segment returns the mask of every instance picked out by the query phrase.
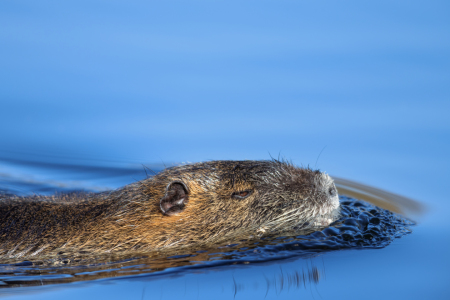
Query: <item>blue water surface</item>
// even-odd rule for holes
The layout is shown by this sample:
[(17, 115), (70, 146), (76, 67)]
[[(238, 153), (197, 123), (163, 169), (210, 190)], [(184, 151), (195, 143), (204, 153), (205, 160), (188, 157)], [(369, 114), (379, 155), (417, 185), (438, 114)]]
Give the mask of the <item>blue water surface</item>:
[[(170, 299), (182, 297), (200, 299), (260, 298), (349, 299), (446, 299), (450, 298), (448, 249), (450, 245), (448, 188), (450, 163), (450, 3), (446, 1), (199, 1), (7, 1), (0, 2), (0, 190), (26, 194), (85, 189), (99, 191), (121, 186), (145, 177), (141, 164), (158, 166), (215, 159), (265, 159), (281, 155), (300, 165), (310, 165), (334, 175), (374, 186), (421, 201), (427, 207), (411, 234), (395, 241), (384, 249), (338, 251), (307, 259), (282, 260), (264, 265), (247, 265), (156, 277), (141, 277), (38, 287), (4, 289), (0, 292), (15, 299), (70, 299), (91, 298)], [(305, 284), (280, 288), (281, 281), (287, 282), (297, 273), (308, 277)], [(66, 172), (77, 166), (83, 166), (78, 172)]]

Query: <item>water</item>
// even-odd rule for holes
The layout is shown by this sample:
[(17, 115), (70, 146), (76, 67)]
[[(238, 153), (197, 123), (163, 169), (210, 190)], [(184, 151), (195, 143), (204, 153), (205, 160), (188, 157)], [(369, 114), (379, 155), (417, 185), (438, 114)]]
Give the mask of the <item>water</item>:
[[(402, 212), (417, 222), (408, 234), (379, 249), (329, 251), (313, 256), (286, 257), (263, 262), (182, 270), (176, 266), (157, 272), (50, 285), (1, 289), (0, 293), (13, 299), (108, 298), (167, 299), (182, 297), (200, 299), (260, 298), (273, 299), (299, 297), (310, 299), (348, 298), (385, 299), (447, 299), (450, 294), (448, 269), (449, 227), (448, 177), (450, 145), (450, 39), (449, 4), (445, 1), (382, 1), (367, 3), (353, 1), (333, 2), (257, 1), (197, 2), (167, 1), (163, 3), (87, 1), (57, 3), (50, 1), (2, 1), (0, 7), (0, 189), (7, 192), (25, 194), (80, 190), (104, 191), (144, 178), (143, 163), (156, 170), (173, 163), (202, 161), (213, 159), (266, 159), (280, 154), (298, 164), (319, 168), (333, 175), (419, 201), (422, 213), (413, 208)], [(355, 189), (342, 181), (349, 193)]]
[[(147, 292), (156, 288), (162, 298), (169, 299), (180, 295), (189, 297), (201, 293), (207, 297), (220, 291), (223, 297), (259, 294), (274, 298), (310, 293), (311, 298), (321, 294), (321, 287), (329, 277), (328, 257), (334, 257), (334, 252), (339, 251), (346, 257), (345, 251), (369, 252), (373, 249), (383, 250), (397, 245), (399, 239), (407, 239), (416, 229), (416, 224), (398, 214), (341, 195), (342, 216), (339, 220), (321, 231), (303, 234), (296, 232), (252, 240), (220, 245), (211, 248), (159, 253), (135, 253), (125, 256), (108, 256), (77, 259), (65, 256), (50, 260), (14, 261), (4, 261), (0, 268), (0, 280), (3, 285), (0, 293), (17, 296), (36, 292), (33, 297), (60, 297), (70, 290), (71, 297), (80, 297), (87, 291), (117, 296), (109, 290), (110, 284), (127, 289), (138, 284), (143, 296)], [(8, 166), (8, 176), (2, 174), (2, 181), (12, 188), (3, 192), (28, 195), (37, 191), (41, 194), (79, 190), (95, 191), (96, 187), (83, 186), (83, 181), (64, 180), (64, 178), (90, 178), (89, 183), (98, 181), (120, 186), (126, 184), (131, 178), (142, 179), (147, 175), (143, 166), (116, 166), (112, 167), (63, 163), (56, 164), (43, 161), (24, 161), (16, 157), (2, 160), (2, 166)], [(339, 193), (362, 195), (364, 199), (372, 201), (379, 200), (378, 205), (386, 205), (400, 212), (408, 211), (410, 217), (419, 217), (423, 212), (422, 205), (411, 200), (359, 184), (337, 179)], [(195, 278), (219, 274), (221, 284), (209, 283), (207, 287), (204, 280)], [(24, 173), (29, 172), (31, 167), (36, 174), (32, 180), (25, 178)], [(166, 284), (185, 287), (177, 290), (161, 288)], [(46, 181), (50, 177), (60, 177), (59, 181)], [(243, 276), (247, 272), (253, 268), (252, 274)], [(156, 164), (152, 169), (159, 171)]]

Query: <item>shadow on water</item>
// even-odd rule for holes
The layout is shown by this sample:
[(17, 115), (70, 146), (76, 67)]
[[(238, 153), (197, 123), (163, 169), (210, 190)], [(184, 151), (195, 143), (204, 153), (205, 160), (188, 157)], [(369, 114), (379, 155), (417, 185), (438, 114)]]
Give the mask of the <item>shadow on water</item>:
[[(377, 189), (350, 181), (337, 178), (336, 183), (340, 192), (351, 197), (341, 196), (341, 218), (326, 228), (313, 232), (285, 232), (275, 235), (236, 241), (208, 248), (185, 248), (153, 253), (136, 253), (124, 255), (107, 255), (92, 257), (71, 257), (63, 256), (44, 260), (26, 261), (2, 261), (0, 268), (0, 287), (36, 286), (80, 281), (143, 278), (167, 276), (177, 276), (214, 269), (259, 264), (275, 264), (282, 260), (316, 257), (330, 251), (349, 249), (373, 249), (386, 247), (394, 240), (410, 233), (414, 223), (408, 219), (410, 213), (417, 215), (422, 211), (421, 206), (412, 200)], [(115, 188), (146, 176), (143, 166), (121, 167), (115, 166), (111, 167), (73, 164), (54, 165), (41, 162), (30, 164), (26, 161), (10, 159), (0, 164), (8, 167), (0, 173), (1, 189), (7, 193), (15, 193), (20, 190), (20, 195), (52, 190), (63, 193), (74, 189), (95, 190), (88, 186), (83, 186), (83, 181), (77, 182), (82, 186), (70, 185), (63, 181), (59, 185), (45, 179), (50, 177), (59, 178), (57, 174), (64, 173), (63, 178), (80, 178), (89, 173), (98, 182), (105, 182), (109, 188)], [(266, 289), (282, 290), (286, 288), (299, 288), (309, 283), (317, 284), (325, 271), (312, 266), (306, 270), (285, 273), (280, 269), (281, 274), (265, 277)], [(21, 181), (22, 175), (27, 172), (31, 166), (41, 174), (34, 183), (30, 184), (27, 178)], [(249, 287), (233, 278), (233, 290), (235, 295)], [(152, 166), (153, 170), (159, 171), (162, 166)], [(4, 180), (13, 177), (15, 184), (11, 184), (12, 180)]]

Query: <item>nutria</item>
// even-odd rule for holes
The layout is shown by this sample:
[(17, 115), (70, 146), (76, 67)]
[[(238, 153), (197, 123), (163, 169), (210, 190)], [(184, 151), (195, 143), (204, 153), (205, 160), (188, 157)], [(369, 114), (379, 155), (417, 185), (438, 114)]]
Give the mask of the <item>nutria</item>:
[(25, 197), (0, 195), (0, 257), (6, 258), (31, 257), (71, 252), (88, 253), (120, 253), (130, 251), (145, 251), (216, 242), (223, 239), (295, 228), (311, 228), (329, 225), (338, 216), (339, 202), (337, 192), (332, 179), (326, 174), (306, 168), (299, 168), (285, 161), (270, 160), (266, 161), (215, 161), (191, 164), (168, 168), (153, 176), (111, 192), (95, 193), (77, 193), (62, 195)]

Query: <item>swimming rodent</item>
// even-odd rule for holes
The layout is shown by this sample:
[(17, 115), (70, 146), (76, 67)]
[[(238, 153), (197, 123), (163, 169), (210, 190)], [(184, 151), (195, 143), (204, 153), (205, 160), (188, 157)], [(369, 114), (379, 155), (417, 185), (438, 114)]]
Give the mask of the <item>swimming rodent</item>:
[(25, 197), (0, 195), (0, 258), (21, 258), (70, 252), (96, 254), (159, 250), (166, 248), (212, 243), (222, 240), (296, 228), (311, 228), (327, 226), (339, 216), (339, 201), (336, 188), (330, 176), (317, 170), (296, 167), (288, 162), (276, 160), (260, 161), (211, 161), (168, 168), (153, 176), (110, 192), (96, 193), (77, 193), (62, 195)]

